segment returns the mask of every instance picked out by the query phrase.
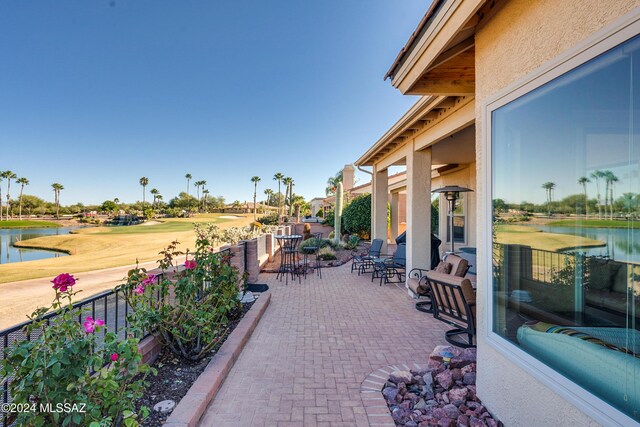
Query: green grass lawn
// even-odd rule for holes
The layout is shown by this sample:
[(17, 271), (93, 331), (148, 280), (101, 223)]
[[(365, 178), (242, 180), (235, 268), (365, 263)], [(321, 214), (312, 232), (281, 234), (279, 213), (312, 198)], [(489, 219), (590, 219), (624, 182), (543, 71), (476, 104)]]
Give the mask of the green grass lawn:
[(593, 228), (640, 228), (640, 221), (632, 221), (610, 220), (599, 220), (595, 219), (591, 220), (579, 220), (562, 220), (550, 222), (545, 225), (552, 226), (576, 227)]
[(10, 220), (8, 221), (0, 221), (0, 228), (56, 228), (61, 226), (57, 223), (46, 221), (24, 220)]
[(575, 235), (546, 232), (532, 226), (500, 224), (495, 226), (496, 232), (496, 242), (504, 244), (517, 244), (529, 246), (536, 249), (540, 249), (554, 252), (574, 248), (594, 247), (605, 246), (604, 242), (597, 240)]

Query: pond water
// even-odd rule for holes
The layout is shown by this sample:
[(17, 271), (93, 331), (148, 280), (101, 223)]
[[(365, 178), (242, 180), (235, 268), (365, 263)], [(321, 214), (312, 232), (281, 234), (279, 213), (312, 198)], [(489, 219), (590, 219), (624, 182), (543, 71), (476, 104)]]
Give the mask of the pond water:
[(593, 248), (581, 248), (579, 251), (589, 256), (605, 256), (623, 262), (633, 262), (640, 263), (640, 228), (633, 229), (611, 228), (586, 228), (536, 225), (535, 227), (543, 231), (564, 234), (577, 235), (606, 242), (606, 246)]
[(15, 242), (31, 239), (48, 235), (56, 235), (67, 234), (74, 228), (64, 227), (59, 228), (32, 228), (22, 229), (18, 228), (8, 229), (0, 229), (0, 264), (28, 261), (56, 257), (67, 256), (66, 253), (54, 251), (35, 249), (19, 248), (13, 246)]

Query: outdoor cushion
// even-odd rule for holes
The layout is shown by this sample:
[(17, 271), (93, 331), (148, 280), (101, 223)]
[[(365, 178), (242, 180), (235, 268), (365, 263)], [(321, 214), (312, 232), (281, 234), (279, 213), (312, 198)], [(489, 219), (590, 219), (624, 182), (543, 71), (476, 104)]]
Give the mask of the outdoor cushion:
[(613, 263), (608, 260), (596, 258), (589, 258), (589, 287), (593, 289), (604, 290), (610, 291), (613, 284), (613, 279), (621, 266), (619, 263)]
[[(437, 281), (460, 286), (462, 292), (462, 296), (457, 292), (452, 295), (449, 288), (442, 289), (451, 301), (455, 300), (458, 307), (464, 307), (465, 303), (471, 306), (472, 313), (475, 318), (475, 306), (476, 294), (469, 279), (457, 276), (447, 275), (439, 273), (435, 271), (428, 271), (427, 276), (430, 281), (431, 286), (436, 287), (442, 287)], [(443, 305), (447, 308), (455, 309), (455, 305), (448, 302), (446, 298), (443, 301)], [(460, 313), (461, 316), (465, 316), (465, 313)]]
[(437, 266), (435, 270), (440, 273), (445, 274), (450, 274), (452, 269), (452, 264), (448, 262), (442, 261), (437, 265)]
[[(525, 325), (517, 329), (517, 339), (524, 350), (597, 396), (605, 399), (612, 405), (630, 413), (640, 407), (640, 381), (629, 380), (640, 376), (640, 359), (620, 351), (614, 351), (603, 346), (568, 335), (562, 334), (541, 332)], [(588, 327), (590, 328), (574, 327), (573, 329), (601, 339), (609, 341), (607, 336), (624, 335), (626, 342), (640, 342), (640, 331), (629, 330), (621, 328)], [(613, 333), (618, 329), (618, 334)]]
[(410, 290), (415, 294), (422, 296), (428, 294), (429, 290), (428, 291), (428, 286), (423, 286), (426, 282), (422, 279), (422, 284), (420, 279), (414, 278), (408, 278), (407, 281), (407, 285)]
[(451, 264), (451, 274), (455, 276), (463, 277), (466, 273), (468, 269), (468, 261), (456, 255), (452, 254), (446, 257), (446, 261)]

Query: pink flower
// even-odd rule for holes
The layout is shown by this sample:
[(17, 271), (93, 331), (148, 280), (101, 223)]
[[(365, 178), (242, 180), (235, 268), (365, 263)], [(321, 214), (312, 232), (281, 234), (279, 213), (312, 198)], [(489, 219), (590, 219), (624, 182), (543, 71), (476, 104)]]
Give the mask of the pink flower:
[(110, 360), (113, 362), (117, 361), (119, 356), (118, 355), (117, 353), (112, 353), (110, 357)]
[(91, 316), (87, 316), (87, 317), (84, 323), (84, 327), (85, 333), (90, 334), (88, 333), (93, 333), (96, 327), (102, 326), (106, 323), (101, 319), (98, 319), (94, 320)]
[(145, 288), (147, 285), (151, 285), (154, 284), (156, 277), (156, 275), (154, 274), (150, 274), (142, 281), (142, 284)]
[(194, 260), (186, 260), (185, 263), (185, 268), (188, 270), (194, 270), (197, 266), (197, 262)]
[(53, 285), (53, 289), (61, 292), (65, 292), (73, 286), (76, 282), (74, 276), (67, 273), (62, 273), (54, 278), (51, 282), (55, 285)]
[(136, 293), (136, 294), (140, 295), (144, 293), (144, 287), (141, 283), (134, 288), (132, 292)]

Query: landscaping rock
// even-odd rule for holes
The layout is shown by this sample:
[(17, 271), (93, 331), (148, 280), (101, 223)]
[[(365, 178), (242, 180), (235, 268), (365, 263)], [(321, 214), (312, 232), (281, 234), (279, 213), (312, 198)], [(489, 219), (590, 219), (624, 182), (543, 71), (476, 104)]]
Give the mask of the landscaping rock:
[(427, 363), (428, 369), (405, 371), (394, 371), (382, 390), (383, 395), (387, 402), (396, 426), (413, 427), (487, 427), (503, 427), (501, 422), (493, 418), (476, 396), (476, 376), (475, 349), (461, 349), (449, 346), (438, 346), (432, 353)]

